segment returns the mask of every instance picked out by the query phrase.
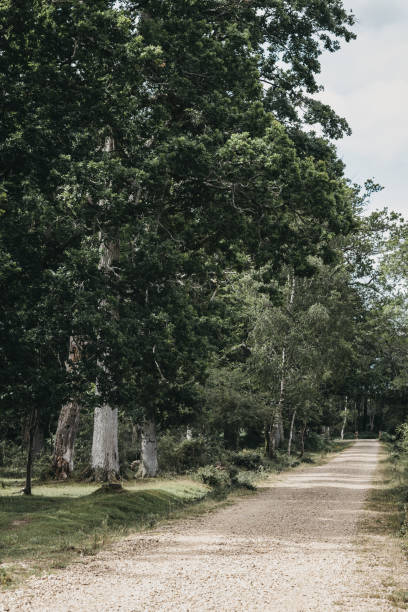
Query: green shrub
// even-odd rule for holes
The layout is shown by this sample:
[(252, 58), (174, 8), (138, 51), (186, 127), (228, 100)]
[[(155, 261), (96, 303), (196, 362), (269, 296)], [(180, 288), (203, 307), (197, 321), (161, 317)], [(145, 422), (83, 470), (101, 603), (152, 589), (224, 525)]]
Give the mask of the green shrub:
[(346, 432), (344, 435), (344, 440), (350, 440), (355, 439), (355, 434), (351, 432)]
[(310, 464), (314, 464), (315, 462), (315, 461), (312, 457), (305, 455), (302, 457), (301, 458), (301, 462), (303, 463)]
[(190, 440), (183, 438), (179, 435), (171, 433), (166, 433), (159, 438), (158, 445), (158, 450), (159, 464), (165, 467), (166, 471), (180, 473), (199, 468), (218, 460), (219, 451), (213, 445), (202, 436), (197, 437)]
[(262, 456), (259, 451), (249, 450), (241, 450), (243, 451), (233, 452), (229, 454), (229, 458), (233, 464), (239, 467), (250, 470), (257, 470), (262, 464)]
[(225, 489), (231, 487), (231, 479), (229, 473), (227, 469), (221, 466), (208, 465), (199, 469), (197, 473), (198, 478), (205, 484), (217, 491)]
[(387, 432), (382, 432), (381, 437), (381, 441), (389, 443), (391, 443), (395, 442), (396, 438), (396, 436), (394, 435), (392, 435)]
[(328, 447), (328, 443), (327, 439), (323, 436), (314, 432), (310, 432), (308, 436), (305, 440), (305, 449), (314, 452), (318, 452), (324, 450)]
[(255, 474), (247, 472), (241, 472), (236, 475), (232, 480), (232, 486), (239, 488), (245, 488), (253, 491), (257, 490), (255, 482)]

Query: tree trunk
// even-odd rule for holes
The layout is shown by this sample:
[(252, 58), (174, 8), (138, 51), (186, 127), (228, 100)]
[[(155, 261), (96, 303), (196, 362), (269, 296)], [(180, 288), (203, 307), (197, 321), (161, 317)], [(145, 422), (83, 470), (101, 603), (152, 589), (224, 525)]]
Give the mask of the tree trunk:
[[(283, 411), (285, 398), (286, 382), (286, 377), (287, 359), (286, 348), (285, 345), (282, 349), (281, 370), (280, 391), (278, 405), (274, 415), (272, 426), (270, 433), (271, 444), (270, 445), (270, 452), (273, 456), (277, 448), (279, 448), (280, 444), (284, 439), (283, 416)], [(296, 281), (294, 273), (291, 281), (289, 274), (288, 277), (288, 284), (290, 284), (291, 290), (288, 305), (289, 310), (291, 310), (293, 305), (295, 294), (295, 285)]]
[(158, 468), (157, 447), (156, 428), (154, 419), (144, 421), (142, 428), (141, 455), (141, 475), (143, 478), (148, 477), (154, 478), (157, 474)]
[(96, 480), (105, 482), (114, 480), (119, 477), (118, 429), (118, 412), (117, 408), (112, 408), (108, 405), (104, 405), (99, 407), (95, 408), (94, 417), (94, 424), (91, 463), (94, 474)]
[(346, 396), (345, 398), (344, 415), (342, 427), (340, 436), (342, 441), (344, 438), (345, 429), (347, 421), (348, 409), (348, 397)]
[(139, 439), (139, 428), (137, 424), (132, 423), (132, 427), (131, 444), (132, 448), (134, 448), (138, 445)]
[(67, 479), (71, 474), (74, 468), (74, 446), (77, 433), (79, 428), (80, 412), (80, 407), (77, 401), (70, 401), (62, 407), (59, 417), (55, 441), (53, 457), (53, 467), (55, 474), (58, 479)]
[(369, 401), (368, 398), (364, 398), (363, 401), (363, 413), (362, 430), (365, 431), (367, 430), (368, 412), (368, 405)]
[(274, 456), (277, 449), (279, 448), (281, 440), (280, 430), (280, 414), (276, 414), (273, 425), (272, 426), (270, 435), (271, 437), (271, 442), (272, 456)]
[[(118, 429), (118, 409), (105, 403), (95, 408), (94, 417), (94, 427), (91, 460), (91, 465), (96, 480), (109, 481), (119, 477)], [(114, 270), (115, 262), (119, 261), (119, 240), (113, 240), (101, 232), (99, 236), (100, 240), (100, 255), (99, 268), (107, 275), (111, 274)], [(115, 147), (113, 138), (109, 137), (106, 141), (105, 146), (105, 152), (113, 152)], [(106, 371), (103, 361), (99, 365)], [(112, 318), (116, 317), (117, 313), (111, 312)], [(103, 301), (101, 305), (106, 305)]]
[(266, 456), (270, 457), (271, 456), (270, 443), (270, 429), (268, 425), (269, 424), (265, 424), (264, 429), (264, 444), (265, 452)]
[(301, 440), (300, 438), (301, 444), (301, 451), (299, 456), (300, 458), (303, 457), (305, 449), (304, 440), (305, 433), (307, 424), (305, 422), (304, 425), (301, 431)]
[(44, 433), (41, 427), (40, 427), (38, 423), (37, 425), (34, 432), (33, 443), (33, 447), (32, 451), (33, 455), (33, 460), (34, 460), (40, 455), (44, 448)]
[(369, 398), (368, 400), (368, 404), (367, 408), (369, 419), (369, 428), (370, 432), (373, 432), (374, 430), (375, 419), (376, 409), (375, 403)]
[(22, 492), (26, 495), (32, 495), (32, 468), (34, 455), (33, 451), (34, 441), (35, 432), (38, 425), (38, 416), (37, 411), (35, 408), (31, 413), (29, 419), (26, 432), (27, 440), (27, 449), (26, 472), (25, 486)]
[[(79, 428), (80, 406), (77, 401), (71, 400), (62, 406), (58, 422), (55, 441), (52, 463), (54, 472), (57, 479), (65, 479), (69, 477), (74, 468), (74, 446), (77, 433)], [(77, 363), (80, 359), (80, 354), (79, 345), (72, 335), (69, 344), (69, 358), (65, 365), (67, 372), (72, 371), (72, 363)]]
[(296, 415), (297, 410), (294, 410), (291, 421), (289, 436), (288, 445), (288, 456), (291, 456), (291, 450), (292, 442), (293, 438), (294, 426)]

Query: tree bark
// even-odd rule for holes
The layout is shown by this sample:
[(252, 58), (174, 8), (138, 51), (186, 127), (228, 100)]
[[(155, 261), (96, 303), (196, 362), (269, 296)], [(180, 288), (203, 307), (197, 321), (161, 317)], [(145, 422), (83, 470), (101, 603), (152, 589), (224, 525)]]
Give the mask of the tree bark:
[(80, 414), (80, 407), (77, 401), (70, 401), (62, 407), (59, 417), (56, 435), (53, 457), (53, 469), (57, 478), (63, 480), (68, 478), (71, 474), (74, 468), (74, 446), (77, 433), (79, 428)]
[(293, 437), (294, 426), (296, 415), (297, 410), (294, 410), (291, 421), (289, 436), (288, 445), (288, 456), (291, 456), (291, 449)]
[(307, 426), (305, 422), (301, 431), (301, 439), (300, 437), (301, 445), (301, 451), (299, 456), (300, 458), (303, 457), (305, 449), (304, 440), (305, 432)]
[(96, 480), (105, 482), (115, 480), (119, 475), (118, 431), (118, 412), (117, 408), (112, 408), (108, 405), (103, 405), (96, 408), (94, 414), (94, 424), (92, 448), (91, 465)]
[(368, 405), (367, 407), (369, 419), (369, 428), (370, 432), (373, 432), (374, 430), (375, 419), (376, 409), (374, 402), (369, 398), (368, 401)]
[[(76, 436), (79, 428), (80, 410), (80, 404), (75, 400), (71, 400), (62, 406), (58, 421), (52, 462), (55, 475), (58, 479), (65, 479), (70, 476), (74, 468), (74, 448)], [(69, 347), (69, 360), (66, 364), (67, 372), (72, 369), (71, 363), (75, 363), (79, 361), (80, 357), (80, 353), (78, 345), (74, 338), (71, 335)]]
[[(278, 405), (274, 415), (271, 431), (271, 437), (270, 452), (273, 456), (277, 448), (279, 448), (280, 444), (284, 439), (283, 416), (283, 411), (285, 398), (286, 382), (287, 354), (286, 347), (285, 345), (282, 349), (281, 368), (281, 372), (280, 389)], [(291, 282), (289, 274), (288, 279), (288, 284), (290, 284), (291, 290), (288, 305), (289, 310), (291, 310), (293, 305), (295, 293), (295, 289), (296, 283), (295, 276), (294, 273)]]
[(156, 429), (155, 423), (153, 419), (146, 419), (143, 424), (142, 428), (141, 449), (141, 474), (142, 478), (149, 477), (153, 478), (157, 475), (158, 469), (157, 446)]
[(269, 452), (271, 458), (276, 455), (276, 450), (279, 448), (281, 440), (281, 429), (280, 424), (281, 418), (281, 414), (278, 407), (275, 412), (272, 424), (269, 431), (269, 448), (270, 454)]
[(27, 449), (26, 472), (25, 487), (24, 485), (23, 493), (26, 495), (32, 495), (32, 468), (34, 455), (33, 451), (34, 441), (35, 432), (38, 425), (38, 414), (36, 409), (33, 409), (30, 414), (26, 432), (28, 448)]
[(347, 421), (348, 409), (348, 397), (346, 396), (345, 398), (344, 415), (342, 427), (340, 436), (342, 441), (344, 438), (345, 429)]

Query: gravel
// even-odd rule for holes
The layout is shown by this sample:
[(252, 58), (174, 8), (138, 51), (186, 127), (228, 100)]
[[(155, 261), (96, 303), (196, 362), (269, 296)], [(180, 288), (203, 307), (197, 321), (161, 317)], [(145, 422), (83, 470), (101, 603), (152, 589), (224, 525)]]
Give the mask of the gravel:
[(311, 466), (266, 481), (257, 495), (243, 498), (234, 504), (203, 516), (173, 522), (147, 533), (131, 535), (89, 560), (74, 564), (56, 574), (30, 580), (19, 590), (0, 595), (0, 611), (32, 610), (44, 612), (93, 611), (178, 611), (261, 611), (294, 612), (321, 611), (363, 611), (404, 609), (391, 604), (389, 597), (395, 584), (396, 574), (391, 582), (389, 576), (398, 566), (400, 574), (406, 569), (398, 547), (380, 537), (360, 534), (359, 526), (365, 514), (364, 501), (373, 482), (380, 446), (375, 440), (357, 442), (322, 466)]

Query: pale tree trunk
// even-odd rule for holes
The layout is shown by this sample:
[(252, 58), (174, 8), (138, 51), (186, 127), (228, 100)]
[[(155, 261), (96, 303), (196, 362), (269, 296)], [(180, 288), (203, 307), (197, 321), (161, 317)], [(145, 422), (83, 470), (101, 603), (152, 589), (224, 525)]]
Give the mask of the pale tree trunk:
[[(52, 462), (55, 475), (59, 479), (65, 479), (70, 476), (74, 468), (74, 448), (76, 436), (79, 428), (80, 412), (80, 405), (76, 400), (72, 400), (63, 405), (59, 417), (57, 428)], [(67, 371), (71, 370), (71, 363), (75, 363), (79, 361), (80, 357), (80, 352), (78, 344), (71, 335), (69, 349), (69, 360), (66, 364)]]
[(139, 429), (137, 424), (132, 423), (132, 427), (131, 444), (132, 448), (134, 448), (137, 446), (139, 439)]
[(142, 427), (141, 446), (141, 467), (140, 474), (143, 478), (148, 477), (152, 478), (156, 476), (158, 471), (157, 444), (156, 430), (155, 421), (152, 419), (146, 419), (143, 423)]
[(369, 418), (369, 428), (370, 432), (374, 432), (374, 421), (376, 412), (376, 408), (375, 405), (370, 398), (367, 401), (367, 407)]
[(346, 396), (345, 398), (344, 415), (342, 427), (340, 436), (342, 441), (344, 439), (345, 427), (346, 427), (348, 412), (348, 397)]
[[(273, 455), (284, 439), (283, 416), (283, 412), (285, 396), (286, 384), (287, 352), (285, 345), (282, 349), (281, 370), (280, 391), (278, 405), (275, 412), (270, 433), (270, 453)], [(288, 284), (291, 284), (291, 289), (288, 306), (289, 310), (292, 310), (295, 293), (295, 277), (293, 273), (292, 282), (289, 274), (288, 279)]]
[(281, 426), (282, 415), (280, 411), (280, 406), (278, 405), (275, 410), (273, 418), (272, 424), (269, 430), (269, 456), (274, 457), (278, 448), (279, 448), (281, 440)]
[(305, 449), (304, 438), (306, 430), (307, 425), (305, 422), (301, 430), (301, 438), (300, 436), (301, 447), (300, 458), (303, 457)]
[(33, 446), (34, 442), (35, 432), (38, 426), (38, 414), (37, 409), (33, 409), (30, 413), (25, 434), (26, 434), (27, 446), (26, 474), (25, 485), (23, 491), (24, 495), (32, 495), (32, 468), (34, 459), (33, 452)]
[[(119, 477), (118, 431), (118, 409), (107, 404), (103, 404), (95, 408), (94, 417), (94, 427), (91, 457), (91, 464), (96, 480), (111, 481)], [(104, 271), (107, 275), (113, 272), (115, 263), (119, 258), (119, 241), (109, 239), (101, 233), (100, 238), (101, 243), (99, 268)], [(114, 142), (112, 138), (108, 138), (105, 147), (105, 151), (110, 152), (114, 151)], [(104, 363), (98, 364), (106, 371)], [(110, 316), (115, 317), (116, 313), (112, 312)]]
[(119, 474), (118, 432), (118, 408), (111, 408), (108, 404), (95, 408), (91, 466), (94, 472), (96, 480), (105, 481), (110, 481), (116, 479)]
[(291, 456), (291, 450), (292, 442), (293, 438), (294, 426), (296, 415), (297, 410), (294, 410), (291, 421), (289, 436), (288, 445), (288, 456)]

